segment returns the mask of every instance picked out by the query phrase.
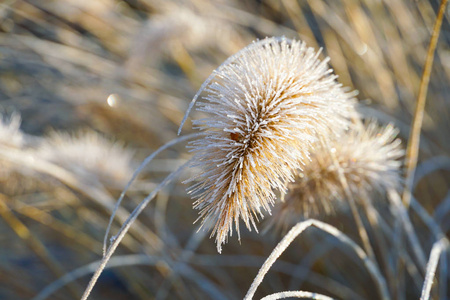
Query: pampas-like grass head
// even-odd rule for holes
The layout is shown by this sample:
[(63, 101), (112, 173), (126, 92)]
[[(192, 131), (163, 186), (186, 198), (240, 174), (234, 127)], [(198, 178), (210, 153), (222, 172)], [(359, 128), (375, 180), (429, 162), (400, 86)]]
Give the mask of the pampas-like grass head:
[(188, 190), (196, 200), (194, 207), (200, 210), (201, 224), (215, 222), (212, 235), (216, 235), (217, 250), (221, 253), (221, 246), (232, 233), (234, 223), (239, 236), (239, 221), (241, 217), (247, 228), (251, 231), (251, 223), (255, 229), (258, 216), (263, 217), (263, 211), (270, 212), (276, 196), (274, 190), (284, 192), (288, 182), (293, 180), (293, 175), (308, 159), (308, 150), (316, 139), (316, 135), (342, 130), (348, 126), (348, 118), (353, 111), (352, 95), (344, 91), (327, 65), (327, 60), (322, 61), (318, 59), (319, 54), (312, 48), (308, 48), (303, 42), (274, 38), (269, 38), (246, 47), (216, 70), (203, 86), (206, 96), (197, 103), (197, 110), (208, 114), (207, 118), (193, 121), (194, 127), (204, 132), (201, 138), (191, 143), (192, 150), (196, 153), (193, 165), (200, 168), (202, 172), (194, 178), (196, 182)]
[(311, 161), (306, 164), (301, 172), (297, 175), (294, 183), (289, 184), (288, 191), (282, 204), (274, 217), (274, 222), (281, 223), (288, 226), (299, 222), (302, 217), (306, 217), (330, 213), (346, 202), (346, 194), (339, 176), (339, 171), (341, 171), (351, 193), (358, 199), (358, 194), (365, 198), (371, 191), (385, 192), (391, 188), (398, 188), (401, 183), (400, 169), (401, 165), (400, 159), (404, 154), (400, 140), (395, 138), (398, 132), (392, 125), (382, 128), (372, 121), (365, 125), (360, 124), (352, 126), (347, 133), (338, 138), (334, 138), (324, 143), (319, 142), (314, 145), (311, 151)]
[(108, 187), (115, 189), (122, 189), (133, 174), (133, 151), (126, 148), (120, 143), (114, 143), (97, 133), (92, 131), (86, 132), (79, 132), (73, 136), (66, 133), (59, 133), (55, 132), (44, 140), (38, 150), (39, 157), (52, 162), (73, 172), (85, 180), (92, 182), (98, 181)]

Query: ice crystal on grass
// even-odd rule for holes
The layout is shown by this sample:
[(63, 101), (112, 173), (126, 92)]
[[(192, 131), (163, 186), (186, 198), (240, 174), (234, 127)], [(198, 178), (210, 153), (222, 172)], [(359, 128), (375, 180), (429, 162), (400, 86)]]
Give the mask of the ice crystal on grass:
[[(347, 133), (338, 138), (333, 138), (324, 143), (319, 142), (314, 145), (310, 153), (311, 161), (306, 164), (296, 177), (295, 182), (288, 185), (288, 192), (274, 219), (278, 222), (288, 225), (296, 224), (302, 217), (332, 212), (346, 202), (346, 194), (339, 177), (338, 167), (344, 176), (350, 191), (357, 200), (359, 196), (365, 197), (374, 191), (385, 193), (387, 189), (398, 188), (401, 182), (400, 170), (401, 164), (400, 158), (404, 155), (400, 140), (395, 138), (398, 132), (392, 125), (382, 128), (372, 121), (365, 126), (361, 124), (352, 126)], [(335, 156), (336, 165), (333, 160)]]
[(195, 154), (193, 165), (203, 170), (192, 181), (197, 181), (188, 189), (195, 200), (194, 207), (200, 210), (201, 224), (215, 222), (212, 235), (216, 235), (217, 250), (221, 253), (221, 245), (226, 242), (233, 229), (233, 222), (239, 236), (239, 221), (241, 217), (249, 231), (252, 225), (256, 230), (257, 217), (263, 217), (263, 211), (270, 212), (275, 199), (275, 190), (283, 192), (288, 182), (293, 180), (295, 171), (308, 161), (308, 150), (319, 133), (337, 132), (347, 127), (349, 115), (353, 112), (353, 104), (352, 95), (344, 91), (327, 65), (328, 59), (322, 61), (318, 59), (319, 53), (302, 42), (276, 38), (270, 38), (255, 43), (245, 48), (217, 69), (204, 87), (205, 96), (197, 104), (197, 110), (207, 114), (207, 118), (193, 121), (194, 127), (203, 131), (202, 137), (190, 144)]

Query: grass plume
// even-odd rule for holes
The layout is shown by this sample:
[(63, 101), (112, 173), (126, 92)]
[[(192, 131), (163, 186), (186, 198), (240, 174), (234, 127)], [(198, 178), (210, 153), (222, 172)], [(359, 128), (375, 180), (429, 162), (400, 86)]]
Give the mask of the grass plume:
[(256, 229), (256, 221), (263, 216), (263, 211), (270, 212), (276, 197), (274, 190), (284, 192), (288, 182), (293, 180), (295, 172), (308, 162), (308, 150), (316, 140), (317, 135), (346, 129), (353, 107), (352, 94), (345, 92), (327, 65), (328, 59), (322, 61), (318, 58), (319, 53), (312, 48), (308, 48), (304, 42), (275, 38), (269, 38), (242, 50), (240, 54), (214, 74), (214, 78), (204, 89), (205, 97), (197, 103), (197, 110), (207, 114), (208, 118), (193, 120), (194, 127), (202, 131), (203, 136), (189, 144), (195, 154), (193, 166), (201, 168), (201, 172), (195, 178), (195, 182), (189, 188), (189, 192), (196, 201), (194, 207), (200, 210), (200, 218), (203, 224), (211, 222), (215, 223), (212, 234), (216, 236), (217, 249), (221, 253), (221, 247), (233, 230), (233, 223), (239, 237), (239, 222), (241, 218), (250, 231), (252, 226)]
[(356, 197), (369, 195), (376, 191), (384, 195), (389, 188), (399, 189), (401, 182), (401, 159), (404, 154), (400, 140), (396, 138), (398, 131), (391, 125), (381, 127), (372, 121), (365, 124), (355, 124), (347, 131), (338, 137), (332, 137), (327, 144), (317, 142), (310, 151), (311, 160), (306, 163), (302, 170), (298, 173), (294, 182), (288, 185), (288, 191), (275, 218), (285, 224), (294, 224), (304, 217), (333, 213), (348, 201), (344, 188), (339, 179), (338, 171), (329, 152), (332, 151), (336, 158), (338, 166), (341, 170), (346, 180), (351, 193)]

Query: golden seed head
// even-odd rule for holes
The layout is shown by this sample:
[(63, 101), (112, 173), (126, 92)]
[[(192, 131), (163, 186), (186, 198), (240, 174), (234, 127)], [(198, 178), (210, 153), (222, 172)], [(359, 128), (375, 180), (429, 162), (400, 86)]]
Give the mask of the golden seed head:
[(203, 88), (206, 96), (197, 103), (197, 109), (207, 114), (207, 118), (193, 121), (194, 127), (202, 131), (202, 137), (192, 142), (190, 146), (195, 153), (193, 166), (201, 168), (202, 172), (190, 181), (196, 181), (187, 189), (195, 200), (194, 207), (199, 210), (202, 223), (215, 223), (212, 233), (216, 238), (218, 252), (232, 233), (233, 222), (239, 235), (239, 221), (241, 217), (247, 228), (255, 227), (258, 216), (263, 217), (263, 211), (270, 212), (275, 199), (274, 190), (285, 191), (287, 183), (293, 180), (293, 174), (308, 161), (308, 150), (320, 132), (340, 132), (348, 126), (348, 118), (353, 112), (354, 101), (351, 94), (344, 91), (327, 65), (327, 60), (322, 61), (318, 59), (318, 53), (301, 42), (288, 40), (283, 38), (270, 38), (255, 43), (245, 48), (216, 70)]
[(398, 188), (401, 183), (401, 158), (404, 154), (400, 140), (396, 138), (398, 132), (392, 125), (382, 128), (372, 121), (365, 125), (353, 125), (343, 136), (330, 138), (326, 143), (316, 143), (310, 153), (311, 161), (306, 164), (296, 177), (295, 182), (288, 185), (288, 190), (283, 203), (281, 203), (274, 217), (274, 222), (290, 225), (297, 222), (303, 217), (314, 215), (332, 213), (337, 208), (346, 203), (346, 193), (339, 176), (339, 171), (345, 178), (349, 191), (357, 201), (359, 197), (367, 197), (372, 191), (384, 192), (390, 188)]

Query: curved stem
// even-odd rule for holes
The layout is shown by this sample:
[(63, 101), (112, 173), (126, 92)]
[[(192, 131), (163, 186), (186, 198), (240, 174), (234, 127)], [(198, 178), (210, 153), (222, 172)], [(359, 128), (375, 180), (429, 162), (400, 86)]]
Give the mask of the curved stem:
[(274, 300), (286, 298), (288, 297), (305, 298), (317, 300), (333, 300), (333, 298), (321, 294), (304, 291), (283, 291), (285, 292), (281, 292), (269, 295), (262, 298), (261, 300)]
[(168, 176), (140, 203), (130, 215), (122, 226), (105, 253), (96, 271), (92, 277), (81, 299), (82, 300), (86, 300), (91, 292), (94, 286), (105, 267), (112, 255), (131, 226), (139, 215), (143, 210), (156, 195), (159, 191), (179, 174), (190, 162), (190, 160), (173, 172)]
[(374, 263), (377, 263), (375, 256), (374, 251), (370, 243), (369, 237), (366, 229), (359, 213), (353, 193), (349, 186), (345, 176), (336, 156), (332, 149), (325, 138), (321, 136), (320, 138), (321, 142), (325, 145), (325, 149), (329, 149), (329, 154), (338, 173), (339, 179), (344, 191), (345, 195), (348, 200), (358, 231), (360, 237), (363, 243), (363, 245), (368, 255)]
[(148, 164), (160, 153), (170, 147), (178, 143), (186, 141), (199, 135), (199, 133), (194, 133), (196, 134), (191, 134), (174, 139), (162, 146), (146, 158), (139, 166), (133, 174), (132, 178), (129, 181), (121, 193), (116, 203), (111, 215), (104, 237), (103, 246), (103, 255), (105, 255), (107, 246), (107, 242), (112, 223), (123, 199), (126, 193), (136, 178), (142, 171), (144, 167)]
[(265, 275), (278, 258), (292, 242), (296, 237), (309, 227), (313, 226), (330, 234), (337, 238), (340, 241), (352, 248), (363, 262), (375, 281), (378, 287), (383, 300), (389, 300), (389, 295), (386, 282), (377, 266), (367, 255), (362, 248), (347, 236), (336, 228), (332, 226), (314, 219), (310, 219), (299, 223), (292, 228), (275, 248), (260, 269), (245, 297), (244, 300), (248, 300), (252, 299), (257, 289), (263, 280)]

